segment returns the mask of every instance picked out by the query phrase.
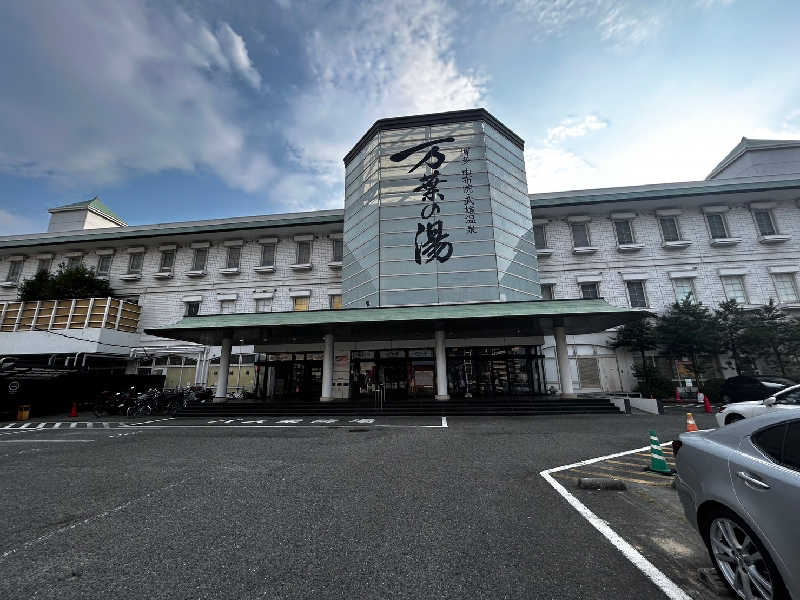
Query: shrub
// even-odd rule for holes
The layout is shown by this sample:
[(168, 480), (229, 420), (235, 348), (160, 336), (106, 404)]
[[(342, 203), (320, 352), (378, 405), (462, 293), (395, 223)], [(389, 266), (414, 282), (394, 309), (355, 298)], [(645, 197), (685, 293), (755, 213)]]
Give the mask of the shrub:
[(108, 281), (97, 277), (92, 269), (88, 268), (81, 264), (73, 267), (66, 267), (62, 262), (58, 267), (58, 272), (54, 276), (48, 272), (39, 272), (33, 278), (23, 281), (19, 288), (18, 297), (19, 301), (55, 300), (79, 298), (104, 297), (114, 296), (114, 293)]
[(673, 396), (675, 387), (673, 382), (662, 374), (659, 370), (650, 365), (634, 365), (633, 372), (639, 381), (638, 390), (644, 396), (656, 398), (668, 398)]

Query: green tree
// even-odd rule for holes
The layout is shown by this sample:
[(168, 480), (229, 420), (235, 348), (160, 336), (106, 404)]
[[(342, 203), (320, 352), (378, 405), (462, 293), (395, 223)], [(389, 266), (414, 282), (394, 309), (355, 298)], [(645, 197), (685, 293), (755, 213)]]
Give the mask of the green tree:
[(787, 376), (787, 358), (792, 356), (798, 348), (798, 341), (797, 337), (800, 333), (800, 328), (795, 320), (788, 317), (771, 298), (768, 303), (754, 312), (752, 320), (744, 332), (742, 341), (755, 356), (768, 356), (774, 360), (778, 367), (782, 376)]
[(694, 302), (690, 294), (680, 302), (675, 302), (664, 314), (659, 317), (655, 327), (655, 335), (657, 343), (669, 355), (674, 358), (686, 356), (691, 362), (693, 371), (699, 383), (703, 375), (700, 365), (700, 358), (704, 356), (713, 356), (719, 353), (721, 343), (720, 334), (716, 320), (710, 310), (701, 303)]
[(714, 317), (719, 327), (720, 341), (720, 350), (727, 352), (732, 356), (737, 375), (741, 375), (744, 364), (744, 359), (747, 355), (746, 333), (755, 324), (752, 316), (747, 312), (733, 299), (720, 304), (718, 309), (714, 311)]
[(104, 297), (114, 296), (114, 293), (108, 281), (97, 277), (93, 269), (88, 268), (81, 264), (69, 268), (61, 262), (55, 275), (45, 272), (39, 272), (33, 278), (25, 280), (19, 287), (18, 296), (19, 301), (56, 300), (79, 298)]
[(644, 318), (626, 324), (618, 328), (615, 333), (615, 337), (611, 340), (610, 347), (616, 349), (620, 348), (625, 349), (640, 356), (642, 366), (639, 372), (644, 381), (644, 387), (649, 389), (653, 370), (647, 365), (646, 358), (646, 353), (657, 348), (654, 326), (651, 320)]

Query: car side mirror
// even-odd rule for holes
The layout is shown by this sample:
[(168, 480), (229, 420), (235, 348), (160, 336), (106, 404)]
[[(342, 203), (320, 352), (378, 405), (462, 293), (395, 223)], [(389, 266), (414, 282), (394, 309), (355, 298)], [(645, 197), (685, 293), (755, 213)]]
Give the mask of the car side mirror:
[(777, 398), (774, 396), (770, 396), (764, 400), (764, 405), (767, 406), (771, 406), (777, 403)]

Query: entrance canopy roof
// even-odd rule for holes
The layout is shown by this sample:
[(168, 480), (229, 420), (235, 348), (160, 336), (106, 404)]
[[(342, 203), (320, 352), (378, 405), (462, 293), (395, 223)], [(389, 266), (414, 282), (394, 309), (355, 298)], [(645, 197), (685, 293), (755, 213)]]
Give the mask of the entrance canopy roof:
[(339, 341), (359, 341), (393, 339), (432, 339), (434, 329), (444, 328), (448, 337), (536, 336), (552, 334), (553, 327), (563, 325), (568, 334), (581, 334), (597, 332), (648, 316), (649, 312), (613, 306), (600, 299), (594, 300), (566, 300), (436, 305), (286, 312), (213, 315), (186, 317), (174, 325), (147, 329), (146, 334), (210, 345), (220, 345), (223, 335), (231, 335), (236, 343), (242, 339), (244, 344), (308, 343), (320, 341), (323, 335), (330, 333)]

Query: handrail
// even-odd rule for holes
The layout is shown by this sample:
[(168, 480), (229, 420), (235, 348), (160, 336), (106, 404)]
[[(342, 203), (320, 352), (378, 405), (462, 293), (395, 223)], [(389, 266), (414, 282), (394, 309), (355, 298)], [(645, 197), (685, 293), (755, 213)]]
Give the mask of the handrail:
[(134, 332), (138, 331), (141, 308), (137, 303), (117, 298), (106, 297), (63, 300), (43, 300), (32, 302), (8, 301), (0, 303), (0, 332), (61, 330), (68, 329), (111, 329), (126, 332)]

